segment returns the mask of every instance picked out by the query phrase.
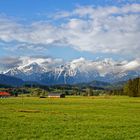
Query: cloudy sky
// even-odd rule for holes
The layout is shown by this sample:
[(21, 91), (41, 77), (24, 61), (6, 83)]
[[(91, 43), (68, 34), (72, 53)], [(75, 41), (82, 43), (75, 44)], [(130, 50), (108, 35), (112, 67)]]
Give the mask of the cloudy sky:
[(117, 60), (132, 60), (140, 58), (140, 0), (19, 0), (4, 0), (0, 2), (0, 65), (2, 68), (1, 64), (5, 63), (5, 65), (15, 65), (19, 62), (18, 57), (25, 57), (29, 56), (34, 57), (46, 57), (59, 58), (67, 61), (82, 57), (89, 59), (98, 59), (111, 58)]

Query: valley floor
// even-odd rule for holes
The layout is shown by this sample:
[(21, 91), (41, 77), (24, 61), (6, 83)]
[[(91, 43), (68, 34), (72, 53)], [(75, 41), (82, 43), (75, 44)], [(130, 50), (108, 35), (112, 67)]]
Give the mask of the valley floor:
[(140, 140), (140, 98), (136, 98), (111, 96), (102, 96), (100, 97), (67, 97), (63, 99), (51, 99), (47, 98), (43, 99), (30, 97), (20, 97), (14, 98), (0, 99), (0, 140), (54, 140)]

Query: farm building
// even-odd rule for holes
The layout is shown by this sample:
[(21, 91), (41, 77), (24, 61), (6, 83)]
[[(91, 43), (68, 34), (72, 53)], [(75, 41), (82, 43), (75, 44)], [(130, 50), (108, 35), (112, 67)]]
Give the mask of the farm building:
[(10, 96), (12, 96), (7, 92), (0, 92), (0, 98), (6, 98)]
[(47, 95), (49, 96), (47, 97), (52, 98), (65, 98), (65, 94), (57, 93), (51, 93)]

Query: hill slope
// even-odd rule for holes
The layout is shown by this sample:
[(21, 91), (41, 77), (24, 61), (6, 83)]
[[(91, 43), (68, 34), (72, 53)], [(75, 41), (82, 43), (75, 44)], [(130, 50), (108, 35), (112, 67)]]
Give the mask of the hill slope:
[(21, 79), (10, 76), (5, 75), (1, 74), (0, 75), (0, 84), (5, 85), (18, 86), (20, 86), (24, 83), (22, 79), (21, 81)]

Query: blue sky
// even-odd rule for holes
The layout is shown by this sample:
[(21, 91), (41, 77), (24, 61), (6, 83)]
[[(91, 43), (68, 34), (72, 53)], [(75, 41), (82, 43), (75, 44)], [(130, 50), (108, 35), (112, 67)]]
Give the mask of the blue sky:
[(139, 27), (140, 19), (140, 0), (19, 0), (4, 0), (0, 2), (0, 54), (1, 58), (5, 57), (38, 56), (45, 56), (57, 58), (61, 58), (67, 60), (75, 59), (80, 57), (84, 57), (88, 59), (98, 59), (111, 58), (119, 60), (125, 59), (126, 60), (139, 58), (140, 54), (137, 49), (140, 49), (140, 42), (138, 37), (140, 34), (140, 25)]
[(140, 1), (138, 0), (19, 0), (3, 0), (1, 1), (0, 2), (0, 10), (1, 14), (6, 14), (4, 15), (10, 16), (14, 18), (21, 19), (28, 19), (29, 21), (36, 20), (40, 20), (45, 17), (42, 16), (42, 17), (38, 15), (39, 13), (43, 15), (44, 14), (51, 14), (59, 10), (66, 10), (71, 11), (77, 6), (87, 6), (92, 5), (96, 7), (97, 6), (105, 6), (114, 5), (119, 6), (130, 3), (140, 3)]

